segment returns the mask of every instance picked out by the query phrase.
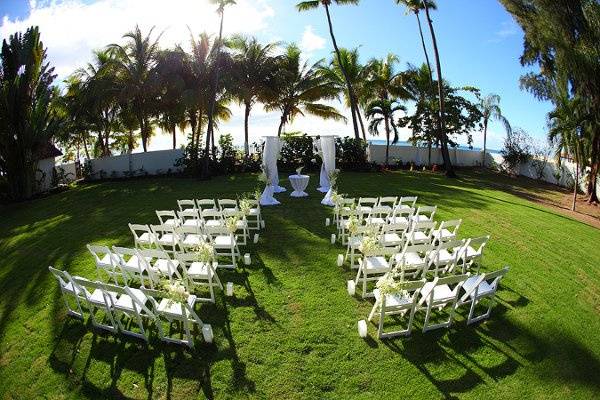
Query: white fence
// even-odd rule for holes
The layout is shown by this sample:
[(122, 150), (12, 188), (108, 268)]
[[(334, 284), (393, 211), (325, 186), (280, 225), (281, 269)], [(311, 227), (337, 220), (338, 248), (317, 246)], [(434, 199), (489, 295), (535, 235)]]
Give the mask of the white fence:
[(136, 175), (157, 175), (180, 171), (180, 168), (175, 166), (177, 160), (183, 157), (183, 150), (178, 149), (172, 150), (165, 150), (142, 153), (137, 153), (94, 159), (90, 160), (91, 166), (91, 173), (92, 179), (111, 177), (120, 177)]
[[(392, 145), (389, 149), (389, 163), (394, 164), (397, 160), (403, 163), (414, 163), (416, 166), (429, 164), (429, 149), (426, 147), (398, 146)], [(458, 166), (467, 167), (482, 166), (482, 152), (457, 149), (449, 149), (450, 156), (452, 164)], [(370, 160), (379, 164), (383, 164), (385, 160), (386, 145), (370, 144), (368, 149)], [(443, 161), (440, 148), (431, 148), (431, 164), (443, 165)], [(490, 165), (492, 158), (490, 154), (486, 154), (486, 165)]]

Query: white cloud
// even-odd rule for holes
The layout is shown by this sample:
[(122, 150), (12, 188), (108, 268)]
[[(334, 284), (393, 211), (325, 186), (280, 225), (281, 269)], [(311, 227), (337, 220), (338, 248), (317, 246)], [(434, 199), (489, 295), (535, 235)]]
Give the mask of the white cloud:
[[(31, 0), (29, 16), (22, 20), (5, 17), (0, 26), (0, 38), (5, 38), (16, 31), (24, 31), (28, 26), (36, 25), (40, 27), (43, 42), (48, 49), (49, 60), (56, 69), (60, 80), (91, 59), (92, 50), (101, 48), (110, 43), (120, 42), (123, 34), (133, 29), (137, 22), (145, 33), (155, 25), (155, 33), (164, 32), (160, 41), (163, 46), (170, 46), (176, 43), (187, 44), (189, 37), (188, 27), (196, 34), (205, 31), (214, 34), (218, 31), (219, 19), (215, 11), (215, 6), (210, 4), (208, 0), (98, 0), (92, 3), (81, 0), (70, 0), (43, 2)], [(267, 0), (238, 0), (237, 5), (226, 8), (224, 34), (237, 33), (252, 34), (265, 30), (268, 26), (268, 20), (274, 16), (274, 11)]]
[(506, 21), (501, 23), (500, 29), (495, 32), (493, 38), (488, 41), (490, 43), (499, 43), (510, 37), (518, 35), (521, 30), (515, 21), (511, 19), (512, 20)]
[(307, 25), (304, 30), (301, 41), (299, 46), (302, 51), (309, 54), (322, 49), (325, 47), (325, 42), (326, 42), (324, 38), (314, 33), (313, 27), (311, 25)]

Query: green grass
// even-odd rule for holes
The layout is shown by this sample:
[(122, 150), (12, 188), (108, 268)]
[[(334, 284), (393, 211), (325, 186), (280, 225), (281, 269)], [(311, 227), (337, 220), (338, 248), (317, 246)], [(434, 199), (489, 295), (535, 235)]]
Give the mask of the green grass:
[(437, 174), (400, 172), (387, 174), (342, 174), (340, 191), (353, 195), (418, 195), (422, 204), (439, 204), (438, 219), (463, 218), (462, 237), (491, 234), (483, 265), (486, 270), (511, 265), (489, 322), (467, 327), (462, 314), (452, 328), (421, 334), (422, 314), (417, 317), (416, 330), (410, 339), (377, 340), (375, 326), (369, 324), (370, 340), (359, 339), (355, 323), (367, 316), (372, 303), (347, 296), (345, 282), (355, 274), (336, 265), (336, 256), (343, 248), (329, 244), (331, 229), (324, 226), (324, 219), (332, 211), (318, 204), (322, 196), (313, 190), (309, 199), (291, 199), (285, 194), (277, 196), (284, 204), (264, 210), (267, 226), (258, 245), (248, 247), (254, 263), (248, 269), (221, 273), (222, 280), (235, 282), (235, 298), (226, 298), (220, 292), (216, 305), (202, 305), (199, 316), (212, 325), (216, 335), (214, 345), (199, 344), (194, 351), (152, 340), (149, 347), (136, 340), (99, 332), (67, 316), (56, 283), (46, 269), (50, 264), (75, 274), (95, 278), (94, 264), (85, 243), (133, 245), (126, 223), (147, 223), (155, 221), (154, 209), (174, 209), (177, 198), (230, 197), (237, 191), (253, 190), (256, 176), (234, 176), (205, 182), (183, 179), (156, 179), (84, 185), (57, 195), (0, 209), (0, 399), (75, 398), (277, 398), (281, 399), (484, 398), (590, 399), (600, 397), (600, 231), (498, 189), (500, 183), (519, 184), (516, 180), (475, 172), (463, 172), (462, 180), (448, 180)]

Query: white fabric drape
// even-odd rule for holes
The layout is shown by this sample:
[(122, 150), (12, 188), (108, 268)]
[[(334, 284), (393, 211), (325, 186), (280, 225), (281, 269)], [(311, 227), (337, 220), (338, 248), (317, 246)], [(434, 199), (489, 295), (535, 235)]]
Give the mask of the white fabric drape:
[(273, 196), (274, 189), (272, 184), (267, 184), (261, 196), (260, 201), (259, 201), (261, 206), (265, 206), (278, 205), (280, 204), (280, 202), (276, 200)]
[(287, 191), (284, 187), (279, 186), (279, 180), (277, 162), (280, 153), (281, 147), (280, 141), (278, 137), (265, 137), (265, 143), (263, 151), (263, 162), (267, 170), (267, 174), (271, 180), (273, 187), (273, 193), (279, 193)]
[(323, 163), (321, 168), (320, 179), (320, 186), (318, 190), (324, 193), (328, 192), (331, 188), (331, 184), (329, 179), (329, 175), (331, 171), (335, 170), (335, 137), (331, 136), (324, 136), (326, 137), (321, 137), (317, 146), (322, 153), (321, 158), (322, 156)]

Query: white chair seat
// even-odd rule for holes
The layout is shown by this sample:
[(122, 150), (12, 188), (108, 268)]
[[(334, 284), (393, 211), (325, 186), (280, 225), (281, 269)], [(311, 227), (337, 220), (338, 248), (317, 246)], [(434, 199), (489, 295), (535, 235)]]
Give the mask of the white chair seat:
[(163, 224), (165, 226), (171, 227), (171, 228), (179, 225), (179, 220), (177, 219), (172, 218), (164, 221)]
[(187, 219), (183, 224), (184, 227), (189, 227), (200, 228), (201, 226), (201, 222), (200, 220), (192, 219)]
[(468, 246), (464, 254), (467, 258), (468, 259), (476, 257), (480, 255), (480, 253), (472, 247), (470, 246)]
[(436, 239), (444, 241), (449, 240), (455, 238), (455, 234), (450, 231), (446, 229), (442, 229), (441, 231), (436, 231), (434, 234), (434, 235)]
[[(118, 263), (118, 259), (114, 255), (110, 254), (105, 254), (104, 256), (100, 257), (99, 261), (97, 263), (98, 266), (105, 267), (112, 267), (113, 264), (117, 264)], [(111, 262), (111, 256), (112, 258), (112, 265)]]
[(387, 217), (387, 221), (392, 224), (404, 224), (408, 227), (409, 220), (405, 217), (398, 216), (394, 217)]
[[(92, 304), (104, 307), (105, 305), (105, 300), (102, 289), (95, 289), (93, 293), (89, 296), (89, 300)], [(108, 295), (111, 300), (113, 305), (116, 303), (117, 299), (117, 294), (113, 292), (107, 292)]]
[[(118, 299), (115, 304), (115, 308), (128, 311), (134, 311), (132, 298), (126, 294), (122, 294)], [(131, 288), (130, 290), (137, 300), (138, 299), (141, 303), (145, 304), (149, 298), (145, 295), (142, 291), (138, 289)]]
[(255, 216), (259, 215), (259, 212), (257, 208), (251, 208), (248, 213), (251, 216)]
[(146, 268), (145, 264), (139, 262), (139, 258), (135, 255), (134, 255), (123, 265), (121, 265), (121, 268), (126, 272), (130, 272), (139, 273), (140, 270), (145, 272)]
[(402, 238), (396, 233), (387, 233), (383, 235), (382, 239), (382, 243), (385, 245), (398, 245), (402, 243)]
[(236, 222), (236, 226), (238, 229), (242, 229), (247, 228), (247, 222), (244, 220), (239, 220)]
[[(465, 292), (468, 292), (472, 290), (481, 276), (475, 275), (468, 278), (464, 283), (462, 287)], [(494, 288), (485, 281), (482, 281), (479, 285), (478, 292), (478, 296), (480, 297), (494, 292)], [(472, 300), (475, 296), (475, 291), (472, 291), (470, 295)]]
[(147, 232), (146, 232), (139, 236), (138, 241), (138, 242), (143, 243), (152, 243), (153, 239), (153, 235)]
[(235, 245), (235, 241), (233, 237), (229, 235), (218, 235), (220, 236), (216, 236), (213, 240), (215, 247), (221, 247), (219, 248), (225, 247), (229, 248)]
[(374, 218), (369, 218), (369, 223), (376, 225), (382, 225), (386, 223), (385, 219), (380, 217), (372, 217)]
[(63, 285), (63, 290), (73, 294), (75, 295), (79, 295), (81, 292), (81, 290), (79, 288), (75, 287), (74, 286), (72, 282), (70, 282), (65, 285)]
[(354, 236), (356, 237), (351, 237), (348, 239), (348, 243), (351, 248), (358, 248), (362, 242), (362, 238), (360, 237), (358, 237)]
[(372, 210), (372, 207), (364, 206), (358, 206), (357, 208), (358, 212), (365, 214), (370, 214)]
[(162, 259), (158, 259), (154, 264), (153, 266), (155, 270), (159, 271), (161, 274), (166, 275), (174, 274), (175, 272), (176, 271), (171, 271), (169, 267), (169, 263), (172, 263), (172, 268), (177, 269), (179, 265), (179, 261), (177, 260), (169, 261), (171, 260)]
[[(412, 303), (412, 298), (402, 296), (398, 294), (391, 295), (386, 293), (385, 298), (386, 307), (396, 307), (406, 305)], [(379, 289), (374, 289), (374, 294), (376, 301), (381, 301), (381, 294)]]
[(388, 214), (392, 212), (392, 207), (390, 206), (378, 206), (377, 209), (379, 212), (384, 213), (388, 213)]
[[(173, 317), (179, 318), (183, 317), (183, 309), (181, 303), (170, 299), (163, 298), (160, 302), (158, 306), (158, 311), (162, 314), (169, 315)], [(194, 297), (190, 296), (187, 301), (192, 308), (194, 304)]]
[(220, 220), (210, 219), (212, 220), (207, 220), (205, 221), (205, 225), (210, 227), (213, 226), (222, 226), (223, 224), (224, 223)]
[(208, 277), (209, 265), (203, 262), (202, 262), (197, 261), (192, 263), (189, 267), (187, 271), (187, 275), (192, 278), (206, 278)]
[(416, 242), (421, 242), (428, 241), (429, 239), (429, 238), (424, 232), (420, 231), (416, 231), (413, 235), (413, 241)]
[(421, 215), (416, 215), (412, 217), (413, 222), (417, 222), (416, 223), (420, 222), (431, 221), (431, 218), (427, 217), (429, 216)]
[(367, 271), (372, 272), (385, 272), (389, 270), (389, 264), (385, 258), (386, 257), (377, 256), (379, 257), (365, 257), (365, 267)]
[[(411, 266), (412, 265), (421, 265), (425, 264), (425, 260), (417, 253), (413, 253), (409, 252), (404, 254), (404, 261), (405, 265)], [(401, 262), (402, 260), (402, 255), (398, 253), (395, 257), (396, 262)]]
[[(430, 255), (430, 259), (433, 261), (436, 260), (438, 264), (443, 265), (450, 263), (454, 258), (453, 254), (449, 253), (446, 249), (441, 249), (443, 250), (436, 250), (432, 251)], [(439, 254), (439, 258), (435, 257), (438, 252)]]
[(175, 242), (175, 238), (174, 234), (170, 233), (166, 233), (161, 236), (160, 237), (158, 240), (160, 244), (165, 245), (171, 245)]
[(202, 236), (197, 234), (187, 234), (184, 239), (183, 242), (184, 245), (189, 247), (196, 246), (200, 245), (204, 240)]
[(451, 301), (455, 296), (452, 291), (448, 285), (444, 285), (434, 286), (434, 282), (427, 282), (423, 287), (422, 292), (422, 296), (425, 298), (428, 305), (430, 301), (430, 294), (433, 287), (433, 302), (438, 303), (446, 301)]

